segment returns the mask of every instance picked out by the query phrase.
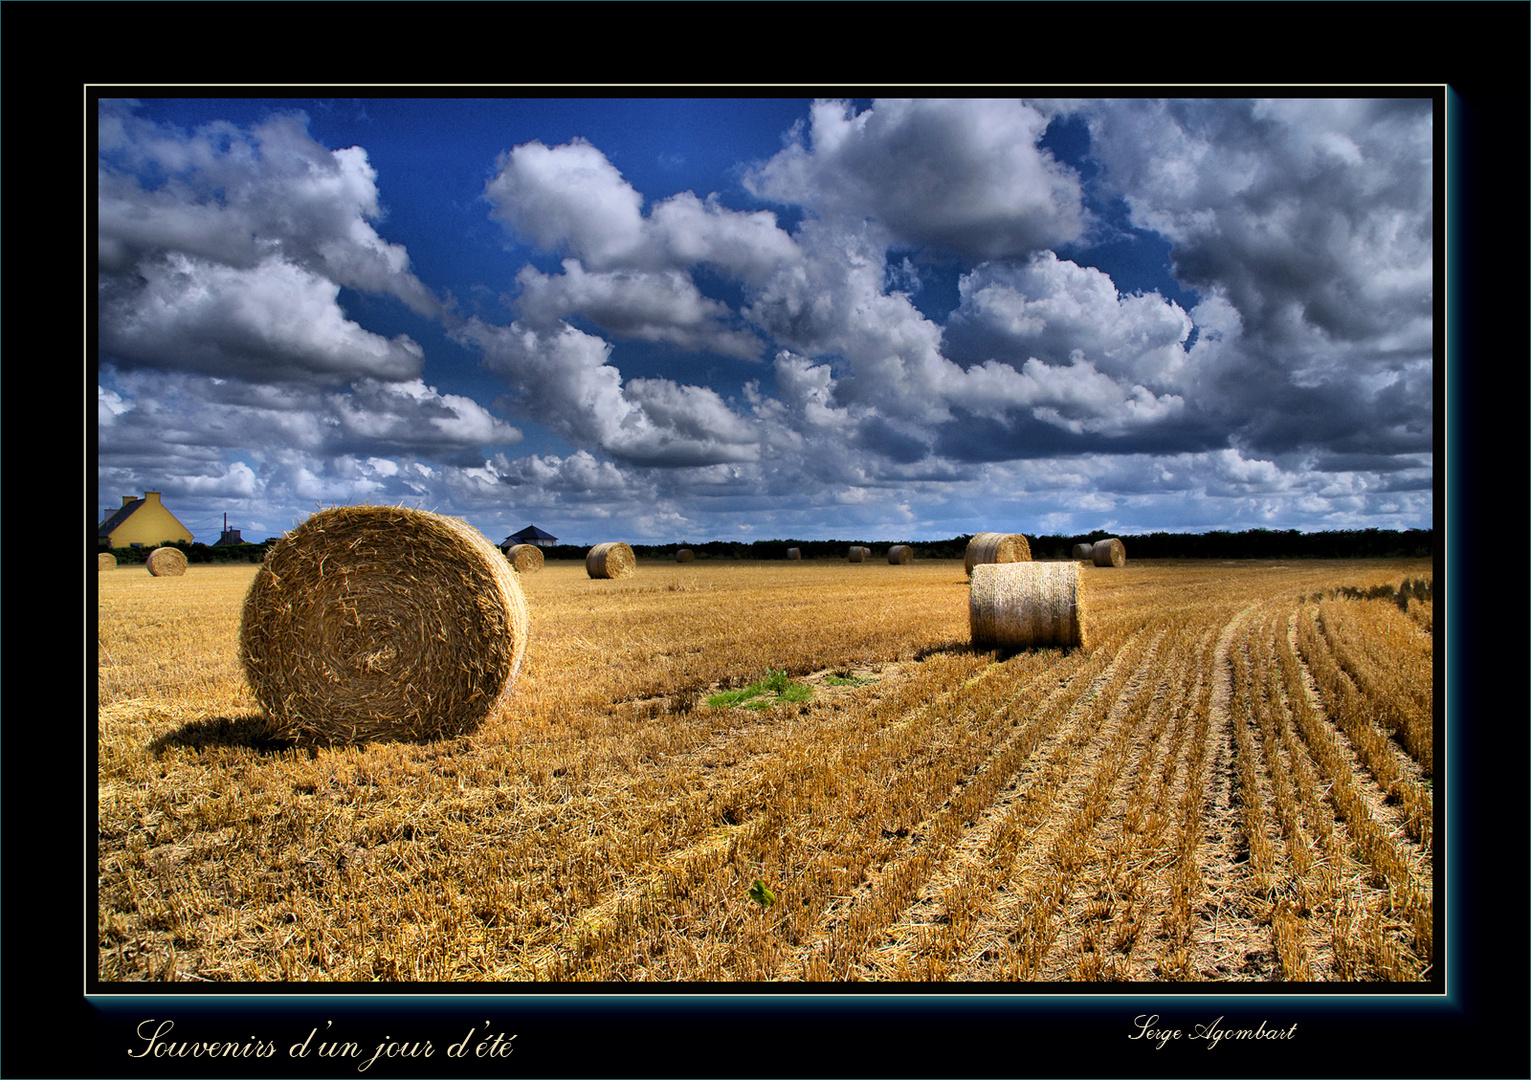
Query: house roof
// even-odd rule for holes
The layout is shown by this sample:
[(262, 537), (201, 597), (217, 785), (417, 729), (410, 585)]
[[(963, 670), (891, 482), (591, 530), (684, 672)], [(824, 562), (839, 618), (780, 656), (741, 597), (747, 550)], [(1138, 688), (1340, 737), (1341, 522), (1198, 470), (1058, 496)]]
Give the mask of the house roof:
[(106, 519), (98, 528), (98, 537), (106, 537), (120, 525), (124, 522), (145, 503), (145, 499), (139, 498), (127, 502)]
[(534, 525), (530, 525), (524, 529), (508, 537), (506, 541), (528, 542), (534, 540), (549, 540), (556, 541), (557, 537), (542, 530)]

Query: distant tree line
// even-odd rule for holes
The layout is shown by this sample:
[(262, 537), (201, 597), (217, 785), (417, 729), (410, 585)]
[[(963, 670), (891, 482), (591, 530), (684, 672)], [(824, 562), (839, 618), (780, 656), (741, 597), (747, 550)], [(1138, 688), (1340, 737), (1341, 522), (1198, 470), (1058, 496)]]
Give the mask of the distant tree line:
[[(1348, 530), (1311, 533), (1257, 529), (1240, 532), (1215, 531), (1197, 534), (1166, 533), (1130, 534), (1095, 531), (1085, 534), (1027, 536), (1034, 560), (1070, 559), (1074, 546), (1114, 536), (1122, 540), (1130, 559), (1278, 559), (1396, 557), (1430, 558), (1434, 555), (1433, 530)], [(909, 543), (918, 559), (962, 559), (972, 535), (968, 534), (932, 541), (851, 539), (823, 541), (780, 539), (749, 541), (679, 542), (665, 545), (631, 544), (638, 559), (673, 560), (678, 549), (689, 548), (698, 560), (783, 560), (789, 548), (798, 548), (803, 559), (846, 559), (850, 545), (871, 547), (874, 558), (883, 558), (891, 544)], [(546, 559), (584, 559), (590, 547), (564, 544), (542, 549)]]
[(170, 547), (178, 549), (186, 555), (188, 563), (195, 564), (261, 563), (270, 547), (276, 542), (274, 537), (257, 544), (245, 543), (226, 545), (210, 545), (198, 542), (174, 541), (166, 544), (111, 548), (97, 547), (96, 552), (109, 552), (114, 555), (119, 565), (144, 564), (153, 550), (158, 547)]
[[(1305, 559), (1389, 557), (1429, 558), (1434, 556), (1433, 530), (1348, 530), (1311, 533), (1257, 529), (1240, 532), (1215, 531), (1196, 534), (1168, 533), (1128, 534), (1097, 531), (1085, 534), (1027, 536), (1034, 560), (1068, 560), (1075, 545), (1115, 536), (1123, 541), (1129, 559)], [(850, 545), (870, 547), (874, 559), (883, 559), (892, 544), (909, 543), (918, 559), (962, 559), (972, 535), (966, 534), (942, 540), (771, 540), (631, 545), (638, 559), (671, 561), (681, 547), (689, 548), (698, 560), (786, 560), (788, 548), (798, 548), (803, 559), (846, 559)], [(163, 545), (180, 549), (192, 564), (261, 563), (276, 537), (255, 544), (215, 545), (178, 541)], [(94, 549), (113, 553), (119, 564), (144, 564), (154, 546)], [(545, 559), (584, 560), (590, 546), (563, 544), (542, 548)]]

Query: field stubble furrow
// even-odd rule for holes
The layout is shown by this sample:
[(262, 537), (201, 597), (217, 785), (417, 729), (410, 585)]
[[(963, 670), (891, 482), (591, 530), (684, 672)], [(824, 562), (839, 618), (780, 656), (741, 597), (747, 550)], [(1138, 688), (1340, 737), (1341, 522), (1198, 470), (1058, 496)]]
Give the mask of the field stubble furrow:
[(1333, 870), (1345, 876), (1329, 890), (1340, 898), (1333, 911), (1330, 940), (1334, 976), (1338, 981), (1419, 979), (1433, 959), (1433, 870), (1431, 849), (1410, 839), (1410, 814), (1400, 806), (1390, 805), (1389, 793), (1377, 783), (1347, 735), (1346, 724), (1331, 718), (1321, 684), (1305, 663), (1301, 636), (1302, 616), (1300, 612), (1288, 620), (1286, 636), (1277, 637), (1282, 675), (1299, 733), (1327, 790), (1325, 796), (1344, 842), (1342, 856)]
[[(911, 952), (910, 942), (929, 933), (923, 911), (933, 903), (928, 878), (951, 857), (961, 857), (960, 849), (982, 844), (996, 814), (1013, 807), (1031, 793), (1031, 781), (1048, 751), (1040, 748), (1055, 738), (1054, 730), (1069, 706), (1098, 686), (1101, 656), (1087, 663), (1075, 653), (1076, 664), (1064, 678), (1057, 669), (1036, 663), (1051, 651), (1024, 658), (1014, 657), (993, 669), (992, 679), (1009, 687), (996, 705), (1000, 741), (993, 746), (971, 785), (965, 786), (914, 831), (898, 855), (904, 869), (885, 868), (879, 881), (896, 880), (901, 888), (866, 889), (858, 895), (842, 897), (838, 910), (800, 956), (806, 970), (831, 975), (835, 969), (826, 958), (833, 957), (848, 976), (864, 979), (891, 977), (930, 978), (929, 949)], [(984, 902), (969, 888), (966, 907)], [(947, 912), (933, 916), (951, 923), (963, 917)], [(956, 954), (956, 948), (944, 950), (940, 965)]]
[[(921, 929), (914, 922), (906, 932), (916, 941), (912, 957), (906, 958), (895, 936), (882, 961), (903, 972), (913, 961), (913, 978), (973, 977), (960, 971), (973, 942), (983, 941), (975, 960), (988, 978), (1034, 978), (1054, 936), (1053, 917), (1067, 894), (1066, 877), (1081, 862), (1088, 824), (1069, 820), (1065, 808), (1081, 808), (1093, 802), (1090, 813), (1097, 813), (1102, 791), (1093, 782), (1103, 757), (1108, 773), (1115, 762), (1108, 752), (1113, 731), (1106, 722), (1134, 671), (1148, 635), (1138, 635), (1119, 651), (1100, 650), (1093, 657), (1080, 692), (1055, 696), (1018, 751), (1016, 762), (1026, 761), (1026, 776), (1017, 778), (1018, 795), (1007, 796), (981, 863), (986, 872), (983, 883), (956, 883), (945, 891), (955, 910), (942, 913), (945, 922), (930, 925), (955, 929)], [(1004, 924), (1001, 933), (985, 932), (992, 923)]]
[(1173, 866), (1175, 859), (1171, 845), (1169, 796), (1189, 730), (1185, 697), (1194, 690), (1194, 681), (1184, 678), (1190, 641), (1181, 626), (1173, 625), (1144, 658), (1133, 681), (1144, 684), (1125, 693), (1114, 714), (1119, 727), (1117, 746), (1123, 763), (1090, 842), (1085, 866), (1073, 881), (1068, 904), (1060, 920), (1063, 928), (1047, 969), (1047, 977), (1059, 980), (1116, 982), (1153, 977), (1153, 959), (1140, 948), (1152, 940), (1152, 928), (1163, 920), (1170, 890), (1153, 888), (1157, 874)]

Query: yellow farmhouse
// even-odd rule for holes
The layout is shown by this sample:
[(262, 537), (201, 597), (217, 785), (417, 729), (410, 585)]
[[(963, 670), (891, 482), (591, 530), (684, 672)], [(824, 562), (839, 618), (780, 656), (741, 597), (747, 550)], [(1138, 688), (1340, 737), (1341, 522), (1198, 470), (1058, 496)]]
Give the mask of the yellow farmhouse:
[(142, 498), (123, 496), (123, 505), (103, 521), (97, 529), (98, 546), (116, 548), (135, 546), (157, 546), (178, 541), (193, 542), (193, 534), (162, 504), (160, 492), (147, 491)]

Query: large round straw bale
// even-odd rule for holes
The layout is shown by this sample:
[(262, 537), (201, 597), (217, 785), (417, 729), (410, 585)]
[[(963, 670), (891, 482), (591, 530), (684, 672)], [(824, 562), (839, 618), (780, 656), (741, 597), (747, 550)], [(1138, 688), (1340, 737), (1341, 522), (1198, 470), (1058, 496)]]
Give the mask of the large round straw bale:
[(1079, 566), (1072, 562), (1041, 563), (1017, 562), (1004, 564), (989, 563), (974, 565), (970, 586), (970, 630), (975, 649), (1018, 649), (1036, 647), (1085, 646)]
[(338, 507), (316, 513), (274, 545), (247, 592), (241, 623), (241, 655), (247, 678), (275, 736), (325, 743), (453, 737), (473, 731), (500, 706), (515, 680), (527, 646), (528, 613), (518, 576), (502, 553), (477, 530), (457, 519), (405, 507), (369, 506)]
[(1098, 567), (1123, 567), (1125, 563), (1125, 549), (1121, 540), (1115, 537), (1095, 542), (1092, 547), (1092, 557), (1094, 565)]
[(512, 567), (519, 573), (524, 574), (535, 573), (543, 569), (545, 557), (540, 547), (534, 544), (515, 544), (506, 549), (506, 557)]
[(889, 548), (888, 557), (888, 562), (893, 565), (901, 565), (910, 563), (913, 558), (912, 548), (908, 545), (896, 545)]
[(1073, 559), (1081, 561), (1091, 561), (1093, 557), (1091, 544), (1082, 543), (1074, 545), (1073, 550)]
[(797, 547), (787, 549), (786, 558), (789, 560), (800, 560), (802, 556), (801, 553), (801, 549)]
[(623, 542), (608, 542), (595, 545), (586, 555), (587, 574), (592, 578), (613, 579), (631, 576), (635, 572), (636, 564), (635, 555), (631, 547)]
[(160, 547), (152, 550), (146, 561), (146, 568), (151, 575), (156, 577), (175, 576), (183, 576), (187, 569), (187, 558), (183, 552), (173, 547)]
[(108, 552), (98, 553), (97, 566), (97, 571), (104, 571), (116, 569), (117, 561), (114, 555)]
[(972, 537), (965, 551), (965, 570), (971, 577), (974, 567), (981, 564), (996, 563), (1027, 562), (1032, 560), (1029, 543), (1024, 535), (993, 532), (983, 532)]
[(694, 561), (695, 557), (694, 552), (688, 548), (681, 548), (676, 553), (676, 561), (679, 563), (686, 563)]
[(864, 546), (853, 546), (849, 547), (848, 558), (851, 563), (859, 563), (863, 562), (871, 550)]

